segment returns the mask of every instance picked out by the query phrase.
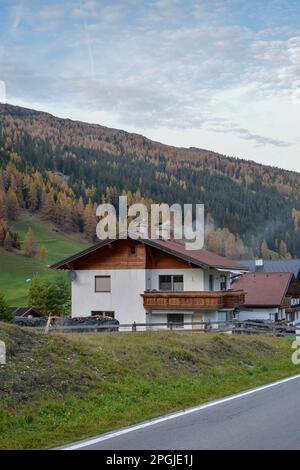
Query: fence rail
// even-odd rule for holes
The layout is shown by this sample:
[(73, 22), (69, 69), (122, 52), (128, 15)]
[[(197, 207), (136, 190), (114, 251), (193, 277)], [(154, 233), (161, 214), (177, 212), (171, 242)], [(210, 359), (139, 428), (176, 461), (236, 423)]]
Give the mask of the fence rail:
[(235, 334), (260, 334), (282, 336), (293, 334), (293, 332), (286, 324), (280, 323), (261, 323), (249, 321), (215, 321), (203, 322), (167, 323), (141, 323), (113, 324), (93, 325), (89, 324), (67, 325), (56, 323), (51, 326), (50, 318), (46, 327), (34, 327), (34, 329), (47, 332), (74, 333), (111, 333), (118, 332), (122, 333), (129, 332), (154, 331), (170, 331), (187, 332), (214, 333), (221, 332)]

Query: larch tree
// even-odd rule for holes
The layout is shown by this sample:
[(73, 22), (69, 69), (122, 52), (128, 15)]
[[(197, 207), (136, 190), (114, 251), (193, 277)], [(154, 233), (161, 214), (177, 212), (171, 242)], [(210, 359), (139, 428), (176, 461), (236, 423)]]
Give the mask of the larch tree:
[(29, 228), (26, 235), (24, 242), (23, 248), (23, 252), (24, 256), (31, 257), (36, 251), (36, 244), (34, 235), (31, 228)]
[(41, 246), (38, 250), (38, 255), (41, 260), (41, 261), (46, 262), (47, 262), (47, 258), (48, 252), (45, 246)]
[(8, 219), (11, 220), (18, 220), (20, 213), (20, 208), (16, 193), (12, 188), (9, 188), (7, 195), (7, 207)]

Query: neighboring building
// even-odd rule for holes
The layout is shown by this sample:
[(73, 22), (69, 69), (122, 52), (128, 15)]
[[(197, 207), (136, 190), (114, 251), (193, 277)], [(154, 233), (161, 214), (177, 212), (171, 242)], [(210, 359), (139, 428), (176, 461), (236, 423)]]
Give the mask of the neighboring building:
[(33, 307), (10, 307), (9, 309), (11, 313), (15, 316), (24, 317), (41, 317), (45, 315)]
[(235, 279), (232, 285), (234, 289), (240, 289), (244, 290), (246, 295), (244, 305), (240, 307), (239, 320), (269, 320), (273, 321), (286, 320), (291, 321), (300, 318), (300, 291), (299, 282), (292, 272), (270, 272), (268, 273), (260, 272), (245, 274)]
[(236, 262), (204, 250), (186, 250), (183, 243), (169, 240), (142, 240), (120, 239), (101, 242), (90, 248), (53, 265), (52, 268), (71, 270), (69, 274), (72, 281), (72, 317), (104, 314), (115, 317), (122, 324), (135, 323), (165, 323), (175, 322), (181, 324), (193, 321), (223, 320), (232, 318), (235, 309), (244, 303), (244, 291), (230, 289), (230, 276), (248, 270)]
[(246, 260), (238, 260), (242, 265), (248, 267), (250, 272), (275, 272), (279, 273), (280, 272), (293, 273), (295, 277), (300, 280), (300, 259), (282, 260), (275, 260), (250, 259)]

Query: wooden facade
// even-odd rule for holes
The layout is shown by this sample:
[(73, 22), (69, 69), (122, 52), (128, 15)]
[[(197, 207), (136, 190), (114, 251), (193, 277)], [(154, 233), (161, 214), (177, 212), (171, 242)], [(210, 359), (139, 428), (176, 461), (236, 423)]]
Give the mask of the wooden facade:
[(136, 241), (131, 239), (117, 240), (113, 245), (108, 245), (99, 250), (86, 255), (80, 259), (69, 263), (68, 268), (77, 270), (110, 269), (186, 269), (196, 267), (193, 264), (152, 247), (146, 245), (140, 241)]
[(100, 251), (96, 251), (70, 264), (70, 269), (83, 270), (110, 269), (145, 269), (146, 263), (146, 252), (145, 245), (130, 239), (125, 239), (123, 240), (119, 240), (113, 244), (105, 245)]

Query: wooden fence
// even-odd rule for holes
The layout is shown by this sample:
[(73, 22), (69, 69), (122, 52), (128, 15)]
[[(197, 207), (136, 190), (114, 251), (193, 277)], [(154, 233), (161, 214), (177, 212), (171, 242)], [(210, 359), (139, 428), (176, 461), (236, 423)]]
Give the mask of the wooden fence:
[(221, 332), (231, 334), (260, 334), (278, 336), (292, 335), (296, 333), (284, 323), (263, 323), (248, 321), (218, 321), (202, 322), (168, 323), (133, 323), (114, 325), (91, 325), (79, 324), (74, 326), (60, 325), (58, 322), (51, 326), (51, 321), (49, 320), (46, 327), (36, 327), (35, 329), (41, 330), (47, 332), (76, 333), (111, 333), (118, 332), (122, 333), (131, 332), (154, 331), (167, 331), (209, 333), (214, 333)]

